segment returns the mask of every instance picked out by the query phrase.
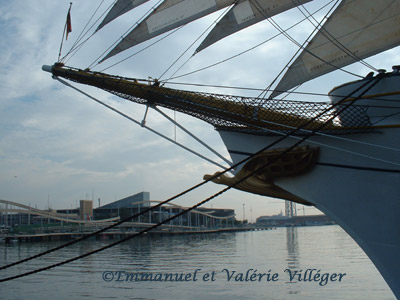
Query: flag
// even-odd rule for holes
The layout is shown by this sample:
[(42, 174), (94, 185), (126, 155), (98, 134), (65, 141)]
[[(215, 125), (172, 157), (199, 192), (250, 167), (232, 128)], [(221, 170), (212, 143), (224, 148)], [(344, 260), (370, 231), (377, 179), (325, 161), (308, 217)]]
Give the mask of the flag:
[(72, 32), (71, 18), (70, 13), (70, 8), (68, 11), (66, 22), (66, 40), (68, 39), (68, 35), (71, 31)]

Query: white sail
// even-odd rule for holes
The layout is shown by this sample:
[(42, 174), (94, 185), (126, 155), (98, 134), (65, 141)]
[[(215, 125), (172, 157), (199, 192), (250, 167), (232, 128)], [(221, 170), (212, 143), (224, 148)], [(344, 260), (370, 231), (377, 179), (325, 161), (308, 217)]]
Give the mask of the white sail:
[(242, 0), (235, 4), (230, 10), (218, 23), (201, 44), (196, 50), (196, 53), (202, 50), (223, 38), (234, 33), (268, 18), (302, 4), (312, 0), (301, 0), (297, 1), (289, 0), (259, 0), (255, 1), (249, 0)]
[(144, 20), (135, 28), (113, 49), (106, 55), (103, 61), (127, 49), (156, 36), (200, 18), (232, 4), (236, 1), (234, 0), (166, 0), (159, 6)]
[(103, 20), (101, 24), (98, 26), (97, 30), (99, 30), (107, 24), (109, 23), (123, 14), (140, 5), (150, 0), (117, 0), (114, 5)]
[(270, 97), (274, 97), (284, 91), (288, 90), (305, 82), (370, 56), (389, 49), (400, 44), (400, 1), (396, 0), (376, 0), (372, 1), (360, 0), (343, 0), (328, 20), (290, 67)]

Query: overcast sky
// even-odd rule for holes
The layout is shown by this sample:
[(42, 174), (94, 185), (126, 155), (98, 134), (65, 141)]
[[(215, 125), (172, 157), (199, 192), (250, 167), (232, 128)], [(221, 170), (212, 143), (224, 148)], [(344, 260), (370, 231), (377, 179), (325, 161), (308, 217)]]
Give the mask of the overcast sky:
[[(40, 0), (35, 1), (16, 0), (0, 2), (0, 96), (0, 198), (42, 208), (66, 208), (75, 207), (78, 200), (95, 198), (95, 208), (99, 197), (104, 204), (147, 190), (153, 200), (163, 200), (201, 181), (204, 174), (212, 174), (219, 168), (175, 146), (103, 107), (84, 96), (52, 79), (50, 74), (41, 70), (42, 64), (53, 64), (57, 59), (66, 15), (70, 0)], [(183, 82), (264, 88), (270, 83), (295, 52), (290, 43), (282, 36), (247, 54), (211, 69), (177, 80)], [(170, 65), (221, 12), (186, 26), (175, 34), (146, 51), (108, 70), (112, 74), (142, 78), (159, 77)], [(178, 74), (182, 74), (211, 64), (242, 51), (276, 34), (276, 30), (266, 21), (226, 39), (193, 57)], [(85, 69), (148, 9), (150, 5), (145, 5), (136, 12), (130, 12), (97, 33), (67, 64)], [(206, 205), (221, 208), (234, 208), (240, 220), (243, 215), (243, 203), (247, 219), (279, 213), (285, 207), (283, 201), (232, 190)], [(73, 30), (64, 46), (64, 54), (68, 50), (100, 2), (79, 0), (74, 2), (71, 13)], [(216, 131), (206, 123), (178, 114), (176, 119), (224, 155), (228, 155)], [(145, 107), (131, 103), (92, 88), (79, 86), (84, 90), (139, 120), (143, 118)], [(302, 90), (326, 93), (334, 86), (356, 78), (336, 72), (315, 83), (306, 83)], [(222, 186), (210, 183), (203, 188), (175, 201), (179, 204), (189, 206), (220, 190)], [(150, 112), (146, 123), (174, 139), (174, 126), (155, 113)], [(367, 61), (378, 68), (389, 68), (398, 61), (397, 48), (372, 58)], [(222, 163), (220, 159), (198, 146), (182, 132), (177, 130), (177, 140)], [(284, 29), (292, 24), (301, 16), (294, 10), (275, 19)], [(94, 68), (100, 70), (144, 47), (140, 45)], [(295, 36), (303, 37), (310, 28), (307, 23), (290, 32)], [(370, 71), (359, 65), (354, 65), (348, 69), (364, 75)], [(213, 88), (206, 90), (221, 93), (229, 93), (234, 91)], [(113, 1), (107, 0), (99, 10), (104, 11)], [(329, 2), (324, 0), (317, 0), (318, 4)], [(309, 4), (312, 11), (316, 4)], [(317, 210), (306, 210), (307, 214)], [(166, 111), (172, 117), (174, 113)], [(187, 53), (192, 54), (194, 48)]]

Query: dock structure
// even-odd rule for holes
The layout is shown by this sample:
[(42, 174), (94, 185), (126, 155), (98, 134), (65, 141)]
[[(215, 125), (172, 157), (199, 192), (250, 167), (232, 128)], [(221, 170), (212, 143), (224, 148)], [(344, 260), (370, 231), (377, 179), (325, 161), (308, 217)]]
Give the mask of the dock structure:
[[(86, 235), (92, 234), (92, 232), (87, 231), (85, 232), (62, 232), (30, 234), (14, 234), (0, 235), (0, 239), (4, 239), (5, 243), (20, 242), (37, 242), (60, 241), (80, 238)], [(254, 227), (230, 227), (228, 228), (200, 229), (182, 230), (177, 229), (173, 230), (169, 228), (162, 228), (159, 230), (154, 230), (144, 234), (148, 236), (165, 235), (177, 235), (200, 234), (227, 233), (225, 232), (237, 232), (276, 229), (271, 227), (258, 228)], [(92, 238), (98, 240), (119, 239), (138, 234), (138, 231), (119, 231), (109, 231), (101, 233)]]
[[(152, 209), (153, 205), (161, 203), (161, 201), (151, 200), (149, 192), (142, 192), (94, 209), (91, 200), (80, 200), (80, 207), (75, 209), (53, 210), (41, 210), (22, 204), (5, 200), (0, 200), (0, 239), (8, 243), (15, 241), (24, 242), (51, 241), (75, 239), (86, 235), (90, 235), (99, 230), (107, 227), (121, 220), (137, 214), (141, 215), (129, 222), (125, 222), (109, 230), (103, 232), (92, 237), (98, 239), (106, 239), (121, 238), (136, 234), (185, 211), (187, 208), (170, 202)], [(236, 220), (234, 210), (198, 207), (144, 234), (153, 235), (199, 234), (269, 229), (252, 227)], [(139, 214), (147, 209), (146, 213)]]

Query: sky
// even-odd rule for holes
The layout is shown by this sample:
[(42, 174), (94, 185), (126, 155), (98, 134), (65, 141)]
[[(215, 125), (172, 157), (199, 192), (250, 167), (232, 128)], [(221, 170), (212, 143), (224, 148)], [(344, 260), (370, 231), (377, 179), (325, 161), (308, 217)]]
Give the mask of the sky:
[[(80, 199), (94, 199), (96, 208), (100, 197), (101, 205), (144, 191), (150, 192), (151, 200), (164, 200), (202, 181), (203, 175), (215, 173), (219, 168), (164, 140), (94, 102), (85, 96), (52, 79), (50, 74), (41, 70), (42, 64), (52, 65), (57, 59), (70, 0), (0, 1), (0, 98), (0, 199), (13, 201), (43, 209), (75, 208)], [(268, 85), (296, 51), (284, 37), (280, 37), (248, 53), (216, 67), (181, 78), (175, 81), (205, 84), (264, 88)], [(170, 65), (222, 12), (218, 12), (186, 26), (173, 35), (147, 50), (107, 70), (111, 74), (141, 78), (158, 78)], [(185, 74), (234, 55), (276, 34), (276, 30), (267, 22), (262, 22), (222, 41), (191, 58), (177, 74)], [(95, 34), (82, 48), (67, 61), (67, 65), (84, 68), (97, 61), (99, 56), (156, 2), (151, 1), (136, 11), (127, 13)], [(235, 209), (238, 219), (246, 218), (253, 222), (259, 216), (276, 214), (284, 210), (284, 201), (231, 190), (208, 203), (207, 207)], [(74, 2), (71, 11), (72, 31), (62, 47), (65, 55), (100, 2), (79, 0)], [(210, 124), (177, 113), (176, 119), (227, 158), (230, 158), (218, 134)], [(94, 88), (76, 85), (81, 89), (140, 121), (145, 113), (145, 107), (126, 101)], [(326, 93), (334, 86), (356, 78), (334, 72), (316, 83), (306, 83), (303, 87), (305, 91)], [(220, 185), (209, 183), (202, 188), (175, 200), (178, 205), (190, 206), (222, 189)], [(151, 110), (146, 119), (147, 125), (158, 130), (171, 138), (175, 138), (175, 127), (155, 112)], [(390, 69), (398, 57), (396, 48), (366, 60), (376, 67)], [(177, 128), (176, 135), (177, 141), (189, 146), (221, 163), (220, 159), (196, 143)], [(95, 67), (96, 72), (106, 68), (150, 44), (149, 42), (131, 49)], [(293, 10), (274, 19), (280, 24), (292, 24), (299, 13)], [(310, 29), (306, 23), (291, 31), (292, 35), (302, 39)], [(162, 80), (167, 78), (195, 51), (193, 46)], [(348, 69), (365, 76), (369, 71), (363, 65), (353, 65)], [(204, 90), (208, 92), (233, 93), (238, 91), (211, 87)], [(299, 213), (314, 214), (320, 211), (298, 205)], [(109, 0), (104, 2), (99, 11), (103, 12), (113, 1)], [(164, 110), (169, 116), (174, 117), (173, 111)], [(315, 4), (311, 3), (307, 6), (312, 10)], [(329, 1), (322, 0), (313, 2), (325, 3)]]

